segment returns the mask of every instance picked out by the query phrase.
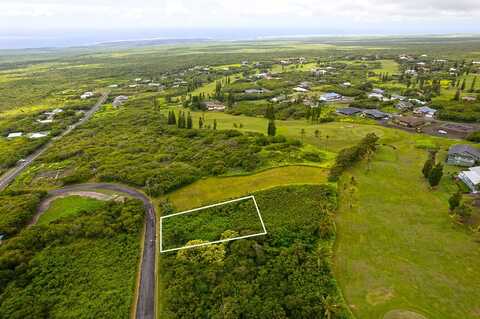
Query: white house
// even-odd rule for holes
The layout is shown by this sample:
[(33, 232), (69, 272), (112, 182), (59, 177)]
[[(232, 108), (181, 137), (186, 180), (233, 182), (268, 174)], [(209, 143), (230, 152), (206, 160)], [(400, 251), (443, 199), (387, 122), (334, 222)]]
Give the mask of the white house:
[(309, 92), (309, 90), (302, 87), (295, 87), (293, 90), (296, 92), (304, 93)]
[(23, 133), (21, 132), (13, 132), (15, 133), (11, 133), (6, 137), (9, 138), (15, 138), (22, 137), (23, 135)]
[(414, 114), (423, 115), (423, 116), (433, 118), (437, 111), (438, 110), (425, 106), (420, 107), (413, 110)]
[(331, 93), (327, 93), (321, 96), (320, 99), (322, 101), (329, 102), (341, 100), (343, 98), (342, 95), (338, 94), (339, 93), (329, 92)]
[(32, 139), (36, 139), (41, 138), (48, 136), (49, 133), (47, 132), (35, 132), (37, 133), (32, 133), (28, 134), (28, 138)]
[(87, 99), (94, 96), (94, 93), (92, 92), (86, 92), (79, 97), (82, 99)]
[(472, 167), (468, 169), (470, 170), (460, 172), (458, 176), (458, 178), (464, 182), (470, 189), (473, 193), (478, 193), (480, 182), (480, 167), (478, 166), (476, 167)]

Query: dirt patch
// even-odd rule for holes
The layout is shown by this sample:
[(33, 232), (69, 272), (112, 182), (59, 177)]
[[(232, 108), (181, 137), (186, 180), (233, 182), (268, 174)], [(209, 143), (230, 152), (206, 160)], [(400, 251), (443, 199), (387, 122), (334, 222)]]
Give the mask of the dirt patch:
[(381, 287), (383, 288), (378, 288), (369, 292), (366, 297), (367, 302), (372, 305), (375, 305), (382, 304), (388, 301), (394, 297), (394, 293), (393, 289), (389, 288)]
[(398, 309), (400, 310), (393, 310), (386, 313), (383, 317), (383, 319), (426, 319), (428, 318), (418, 313), (412, 311), (404, 310)]

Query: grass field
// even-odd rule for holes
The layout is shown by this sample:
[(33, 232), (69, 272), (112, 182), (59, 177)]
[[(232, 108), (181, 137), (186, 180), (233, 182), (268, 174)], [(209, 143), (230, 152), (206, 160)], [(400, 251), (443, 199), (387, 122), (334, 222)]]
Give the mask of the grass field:
[[(336, 277), (352, 310), (358, 318), (381, 318), (386, 312), (396, 309), (409, 309), (423, 314), (430, 318), (478, 318), (480, 307), (480, 278), (477, 273), (480, 256), (479, 244), (474, 242), (472, 235), (453, 223), (449, 216), (447, 198), (457, 188), (447, 175), (438, 190), (431, 191), (421, 175), (421, 169), (427, 153), (417, 148), (412, 138), (405, 137), (393, 144), (397, 149), (382, 147), (373, 161), (372, 170), (368, 172), (364, 164), (351, 171), (358, 183), (358, 192), (353, 196), (354, 206), (351, 210), (348, 203), (353, 199), (344, 193), (341, 197), (342, 204), (337, 220), (338, 231), (335, 267)], [(446, 145), (440, 140), (436, 140), (443, 143), (442, 151), (444, 157)]]
[(82, 211), (92, 211), (102, 207), (104, 204), (104, 202), (95, 199), (78, 196), (68, 196), (70, 197), (60, 198), (53, 201), (47, 211), (45, 211), (39, 219), (38, 224), (47, 224), (51, 222), (65, 217), (70, 216), (77, 214)]
[(180, 189), (167, 196), (168, 200), (172, 202), (176, 209), (180, 211), (195, 208), (229, 199), (237, 198), (246, 195), (262, 190), (282, 185), (299, 184), (321, 184), (326, 182), (327, 176), (327, 171), (321, 168), (306, 166), (286, 166), (267, 170), (253, 175), (226, 177), (207, 178)]

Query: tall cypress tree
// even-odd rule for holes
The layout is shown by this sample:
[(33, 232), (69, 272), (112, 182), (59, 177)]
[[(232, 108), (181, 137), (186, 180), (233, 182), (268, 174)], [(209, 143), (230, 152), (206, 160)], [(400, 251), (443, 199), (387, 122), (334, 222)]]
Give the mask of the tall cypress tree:
[(440, 163), (438, 163), (432, 170), (428, 178), (430, 186), (434, 187), (438, 185), (443, 175), (443, 165)]
[(188, 112), (186, 127), (188, 129), (192, 129), (193, 125), (192, 118), (190, 112)]
[(202, 117), (199, 117), (199, 129), (202, 129), (204, 124), (203, 121)]
[(475, 90), (476, 82), (477, 78), (476, 75), (473, 79), (472, 83), (471, 84), (470, 92), (474, 92)]
[(276, 128), (275, 123), (273, 119), (270, 119), (268, 123), (268, 125), (267, 132), (268, 136), (275, 136), (276, 134)]
[(213, 130), (216, 130), (217, 128), (217, 121), (218, 120), (214, 119), (213, 126)]

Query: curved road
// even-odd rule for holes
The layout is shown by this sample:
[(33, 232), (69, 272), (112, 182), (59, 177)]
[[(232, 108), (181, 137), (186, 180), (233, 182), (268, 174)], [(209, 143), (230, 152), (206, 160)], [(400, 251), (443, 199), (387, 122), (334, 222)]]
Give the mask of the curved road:
[(0, 176), (0, 192), (4, 190), (12, 181), (36, 159), (41, 155), (49, 148), (50, 148), (55, 141), (59, 140), (79, 126), (89, 120), (93, 115), (108, 98), (108, 93), (104, 93), (97, 102), (90, 110), (86, 112), (84, 117), (74, 124), (69, 126), (68, 128), (59, 135), (53, 138), (48, 142), (44, 145), (35, 151), (14, 167), (5, 173), (4, 175)]
[(147, 196), (140, 192), (132, 188), (123, 185), (104, 183), (88, 183), (68, 186), (60, 189), (49, 191), (49, 196), (44, 201), (49, 198), (67, 194), (73, 192), (103, 190), (109, 190), (125, 194), (142, 201), (144, 205), (146, 213), (145, 222), (145, 227), (144, 246), (140, 272), (140, 279), (136, 309), (136, 319), (155, 319), (155, 294), (156, 272), (155, 264), (156, 250), (156, 212), (153, 204)]

